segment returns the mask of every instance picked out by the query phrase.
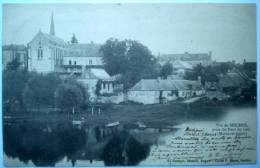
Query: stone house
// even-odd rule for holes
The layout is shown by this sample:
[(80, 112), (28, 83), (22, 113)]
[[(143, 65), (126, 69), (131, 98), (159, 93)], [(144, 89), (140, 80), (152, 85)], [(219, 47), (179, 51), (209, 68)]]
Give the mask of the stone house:
[(4, 45), (2, 48), (2, 63), (3, 67), (1, 68), (5, 69), (7, 68), (7, 64), (15, 60), (16, 60), (20, 63), (20, 67), (19, 68), (23, 69), (27, 69), (27, 47), (23, 45), (16, 45), (12, 44), (10, 45)]
[(173, 80), (165, 79), (167, 80), (155, 79), (142, 79), (134, 86), (128, 91), (128, 98), (129, 100), (145, 104), (149, 104), (164, 103), (175, 100), (178, 98), (188, 98), (205, 94), (205, 91), (200, 83), (196, 81), (182, 80)]

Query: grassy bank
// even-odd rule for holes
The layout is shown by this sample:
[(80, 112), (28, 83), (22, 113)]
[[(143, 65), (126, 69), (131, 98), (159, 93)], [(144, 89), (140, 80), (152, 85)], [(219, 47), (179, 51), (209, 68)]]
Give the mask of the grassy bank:
[(103, 106), (100, 111), (102, 113), (98, 114), (98, 109), (94, 109), (94, 116), (91, 112), (91, 108), (86, 109), (79, 112), (73, 115), (72, 114), (57, 112), (53, 112), (43, 108), (40, 112), (36, 111), (24, 112), (24, 111), (13, 113), (4, 113), (4, 120), (11, 121), (22, 121), (31, 120), (43, 122), (50, 122), (57, 123), (66, 121), (71, 120), (83, 120), (89, 125), (101, 125), (117, 121), (124, 124), (130, 124), (138, 122), (144, 123), (146, 125), (154, 127), (163, 127), (171, 125), (175, 125), (180, 123), (188, 119), (197, 120), (215, 120), (221, 117), (227, 108), (235, 105), (233, 103), (209, 102), (198, 101), (193, 103), (187, 104), (178, 102), (176, 103), (165, 104), (143, 105), (113, 105)]

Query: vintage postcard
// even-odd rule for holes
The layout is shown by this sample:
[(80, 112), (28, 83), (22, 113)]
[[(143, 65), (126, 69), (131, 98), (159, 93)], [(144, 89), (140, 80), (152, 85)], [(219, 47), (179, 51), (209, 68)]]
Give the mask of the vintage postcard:
[(3, 3), (2, 60), (3, 110), (3, 160), (5, 166), (148, 166), (256, 164), (256, 127), (257, 123), (256, 66), (256, 4), (250, 3), (237, 4), (203, 3), (113, 3), (104, 4), (84, 3), (57, 4)]

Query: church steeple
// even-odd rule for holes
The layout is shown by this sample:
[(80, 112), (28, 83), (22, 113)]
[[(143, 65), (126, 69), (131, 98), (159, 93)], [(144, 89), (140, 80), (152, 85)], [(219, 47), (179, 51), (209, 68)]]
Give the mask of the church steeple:
[(53, 12), (51, 18), (50, 32), (49, 34), (55, 36), (55, 29), (54, 25)]

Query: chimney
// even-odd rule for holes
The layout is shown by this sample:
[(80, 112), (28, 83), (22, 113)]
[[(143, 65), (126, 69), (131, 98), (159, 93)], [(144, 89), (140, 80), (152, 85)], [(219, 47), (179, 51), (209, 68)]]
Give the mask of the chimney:
[(198, 76), (197, 80), (201, 85), (201, 76)]
[(245, 58), (243, 63), (245, 64), (246, 63), (246, 59)]
[(209, 51), (209, 55), (208, 53), (210, 59), (212, 56), (212, 51)]

